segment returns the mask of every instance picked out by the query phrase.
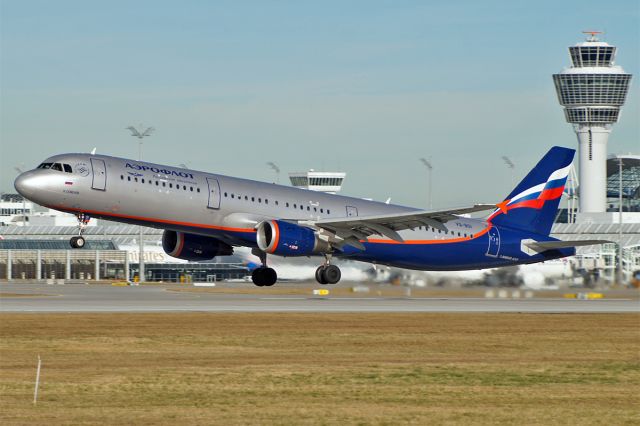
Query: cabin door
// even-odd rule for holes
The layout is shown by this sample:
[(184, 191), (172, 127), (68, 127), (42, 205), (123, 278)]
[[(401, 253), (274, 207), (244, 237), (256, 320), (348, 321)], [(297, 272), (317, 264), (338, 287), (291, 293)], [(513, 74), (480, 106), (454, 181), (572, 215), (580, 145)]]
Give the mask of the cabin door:
[(104, 160), (95, 158), (90, 158), (91, 163), (93, 172), (92, 187), (93, 189), (105, 191), (106, 189), (106, 168)]
[(220, 208), (220, 203), (221, 199), (220, 194), (220, 188), (218, 180), (214, 178), (207, 178), (208, 190), (208, 203), (207, 208), (218, 209)]

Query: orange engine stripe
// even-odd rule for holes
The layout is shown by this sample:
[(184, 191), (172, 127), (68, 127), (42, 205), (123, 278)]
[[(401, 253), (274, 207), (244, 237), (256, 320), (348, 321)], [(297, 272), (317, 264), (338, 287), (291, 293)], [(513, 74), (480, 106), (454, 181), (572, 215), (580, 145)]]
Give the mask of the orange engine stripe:
[(275, 235), (273, 236), (274, 240), (273, 249), (269, 252), (273, 253), (276, 251), (279, 243), (279, 239), (280, 235), (279, 227), (277, 223), (278, 222), (274, 220), (270, 222), (272, 223), (274, 227), (274, 231)]
[(175, 257), (179, 257), (181, 254), (184, 247), (184, 244), (185, 238), (184, 234), (180, 232), (179, 234), (178, 232), (179, 238), (179, 243), (178, 247), (177, 252), (174, 256)]

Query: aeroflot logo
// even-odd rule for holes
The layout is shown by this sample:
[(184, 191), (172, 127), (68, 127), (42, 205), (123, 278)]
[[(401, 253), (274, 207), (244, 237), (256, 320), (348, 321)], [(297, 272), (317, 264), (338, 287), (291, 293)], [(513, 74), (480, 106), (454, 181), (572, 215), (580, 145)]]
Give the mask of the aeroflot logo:
[(144, 171), (150, 171), (161, 174), (170, 175), (186, 178), (195, 179), (192, 173), (181, 172), (177, 171), (164, 169), (160, 169), (155, 167), (142, 166), (136, 164), (126, 163), (126, 168), (130, 168), (135, 170)]

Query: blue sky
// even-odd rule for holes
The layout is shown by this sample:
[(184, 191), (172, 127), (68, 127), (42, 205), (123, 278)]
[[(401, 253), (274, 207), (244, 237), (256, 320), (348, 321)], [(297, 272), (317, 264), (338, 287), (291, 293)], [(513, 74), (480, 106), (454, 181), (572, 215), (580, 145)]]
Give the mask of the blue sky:
[(146, 160), (262, 180), (275, 180), (266, 162), (273, 161), (285, 172), (310, 168), (348, 172), (344, 193), (423, 207), (426, 203), (426, 172), (418, 158), (430, 157), (434, 165), (434, 208), (499, 200), (510, 191), (514, 179), (499, 157), (507, 154), (516, 164), (518, 175), (523, 175), (551, 145), (577, 147), (576, 139), (556, 100), (551, 75), (569, 64), (566, 47), (581, 41), (584, 28), (606, 30), (604, 40), (619, 47), (618, 63), (634, 75), (631, 93), (610, 138), (609, 152), (640, 152), (640, 113), (637, 76), (640, 70), (640, 2), (634, 1), (503, 1), (472, 2), (378, 1), (325, 2), (265, 1), (254, 2), (164, 1), (0, 1), (0, 191), (11, 191), (15, 165), (34, 166), (53, 153), (97, 150), (105, 154), (136, 157), (136, 140), (123, 128), (138, 123), (156, 126), (157, 132), (144, 142)]

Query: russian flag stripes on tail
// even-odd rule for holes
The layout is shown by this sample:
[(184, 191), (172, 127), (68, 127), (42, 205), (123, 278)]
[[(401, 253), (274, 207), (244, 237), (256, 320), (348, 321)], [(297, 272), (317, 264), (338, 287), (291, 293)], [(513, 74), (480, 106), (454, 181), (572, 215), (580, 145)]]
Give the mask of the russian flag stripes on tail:
[(529, 173), (498, 207), (487, 220), (495, 225), (530, 231), (537, 234), (549, 235), (567, 179), (575, 152), (575, 150), (562, 147), (553, 147), (547, 153)]

